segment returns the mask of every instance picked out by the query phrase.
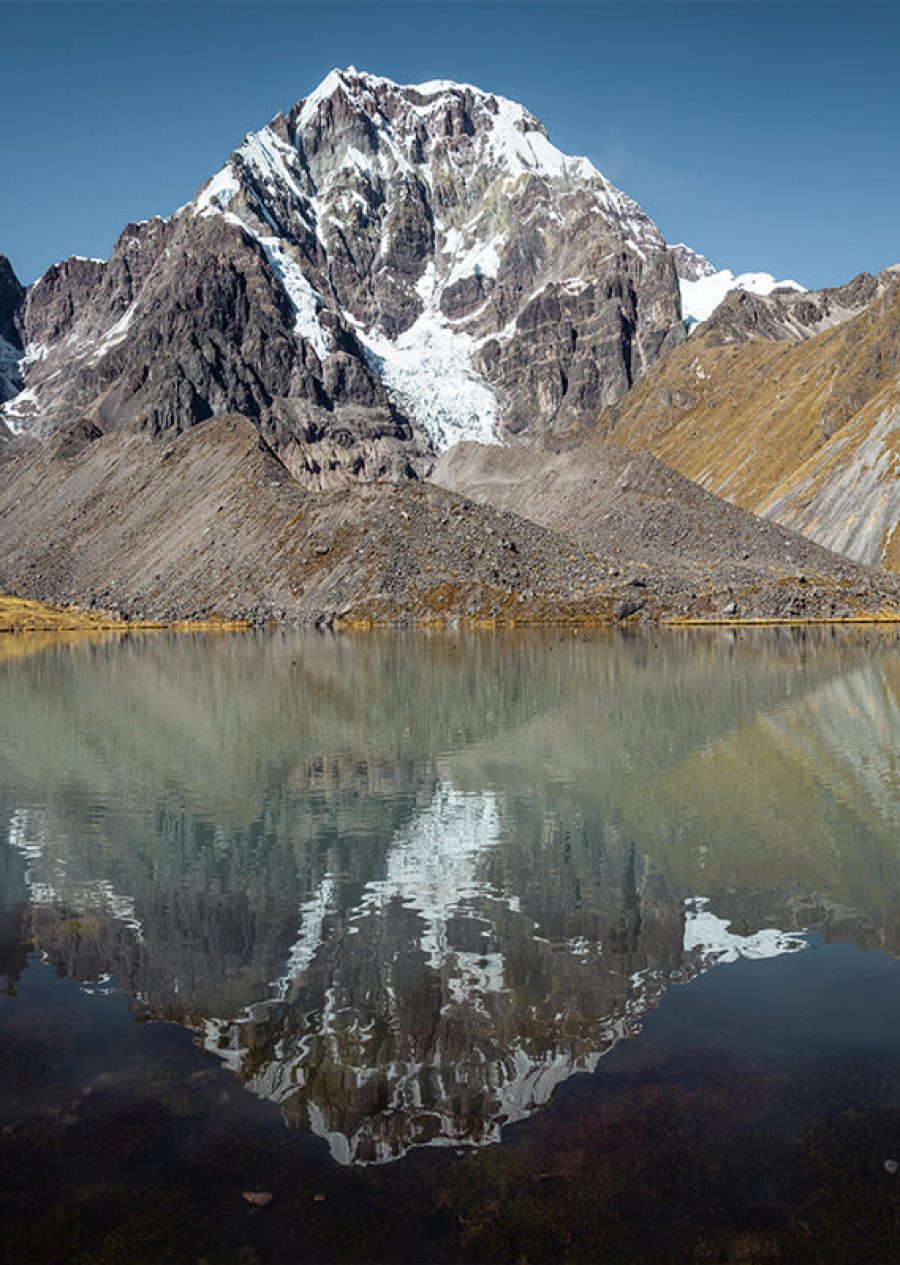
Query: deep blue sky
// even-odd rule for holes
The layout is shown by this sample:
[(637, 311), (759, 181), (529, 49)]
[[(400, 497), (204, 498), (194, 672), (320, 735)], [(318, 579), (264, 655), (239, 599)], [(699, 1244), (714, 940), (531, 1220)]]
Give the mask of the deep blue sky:
[(106, 256), (126, 221), (167, 213), (186, 201), (243, 136), (307, 93), (332, 66), (353, 64), (404, 82), (440, 77), (469, 81), (522, 101), (545, 122), (556, 145), (588, 157), (648, 210), (670, 241), (686, 240), (720, 266), (792, 276), (810, 286), (835, 284), (900, 260), (900, 164), (898, 160), (900, 3), (777, 3), (537, 3), (325, 2), (281, 3), (109, 0), (99, 3), (0, 0), (0, 108), (4, 153), (0, 214), (0, 252), (8, 254), (22, 279), (30, 282), (55, 260), (74, 253)]

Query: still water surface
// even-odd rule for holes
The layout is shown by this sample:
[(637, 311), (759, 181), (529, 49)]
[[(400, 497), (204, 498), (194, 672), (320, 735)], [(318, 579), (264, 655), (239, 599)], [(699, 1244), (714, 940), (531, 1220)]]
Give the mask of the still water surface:
[[(51, 1260), (883, 1260), (900, 1253), (900, 1182), (884, 1166), (900, 1153), (900, 647), (896, 633), (781, 630), (654, 634), (148, 636), (118, 640), (7, 643), (0, 667), (0, 1236), (6, 1261)], [(272, 1205), (255, 1210), (241, 1198), (243, 1189), (272, 1191)]]

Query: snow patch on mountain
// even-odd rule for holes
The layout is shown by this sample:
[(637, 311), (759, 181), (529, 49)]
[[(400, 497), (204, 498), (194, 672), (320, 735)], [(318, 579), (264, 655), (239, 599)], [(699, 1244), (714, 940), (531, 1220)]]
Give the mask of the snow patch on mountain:
[(500, 253), (506, 240), (505, 235), (498, 233), (486, 241), (477, 240), (466, 248), (462, 247), (463, 235), (458, 229), (450, 229), (446, 234), (442, 252), (452, 257), (451, 267), (444, 284), (447, 288), (458, 281), (473, 276), (496, 278), (500, 264)]
[(276, 237), (261, 237), (260, 241), (270, 265), (284, 288), (295, 312), (295, 332), (311, 344), (322, 361), (331, 351), (327, 335), (318, 318), (318, 311), (321, 305), (321, 297), (304, 275), (298, 263), (291, 257), (282, 241)]
[(735, 290), (741, 290), (755, 294), (765, 296), (780, 287), (804, 293), (805, 287), (793, 280), (778, 280), (768, 273), (747, 273), (736, 275), (729, 269), (723, 269), (692, 279), (684, 277), (679, 278), (683, 317), (690, 329), (708, 319), (729, 293)]
[[(91, 361), (96, 362), (115, 346), (124, 341), (133, 322), (136, 310), (136, 303), (132, 303), (123, 314), (97, 342), (91, 355)], [(90, 345), (90, 340), (86, 340), (85, 345)]]
[(224, 211), (230, 202), (240, 192), (240, 185), (230, 166), (227, 164), (211, 178), (193, 204), (188, 204), (177, 211), (176, 215), (191, 209), (195, 215), (212, 215)]
[[(568, 177), (585, 180), (598, 179), (606, 184), (600, 173), (587, 158), (578, 156), (570, 157), (554, 146), (525, 109), (519, 104), (503, 97), (496, 97), (497, 109), (489, 143), (490, 151), (498, 165), (503, 165), (513, 177), (536, 172), (554, 178)], [(488, 94), (478, 93), (483, 97)]]
[(26, 388), (17, 394), (0, 408), (0, 417), (13, 434), (18, 434), (27, 428), (28, 423), (38, 415), (38, 401), (36, 392), (34, 388)]

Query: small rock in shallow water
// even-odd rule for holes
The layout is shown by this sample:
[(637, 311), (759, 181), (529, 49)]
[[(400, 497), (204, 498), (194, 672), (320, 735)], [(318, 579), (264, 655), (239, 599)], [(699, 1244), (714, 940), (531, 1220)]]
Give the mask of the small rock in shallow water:
[(885, 1171), (891, 1175), (896, 1175), (900, 1169), (900, 1163), (894, 1159), (890, 1158), (885, 1160), (884, 1165)]
[(265, 1206), (272, 1202), (273, 1196), (271, 1192), (265, 1191), (243, 1191), (243, 1199), (254, 1206), (260, 1207)]
[(623, 599), (615, 603), (613, 610), (613, 614), (615, 618), (621, 620), (627, 618), (643, 609), (646, 604), (643, 600)]

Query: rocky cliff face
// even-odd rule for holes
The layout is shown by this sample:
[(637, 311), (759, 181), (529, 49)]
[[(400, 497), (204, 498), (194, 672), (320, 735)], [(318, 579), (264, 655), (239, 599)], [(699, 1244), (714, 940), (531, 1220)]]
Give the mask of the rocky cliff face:
[(25, 291), (15, 274), (9, 259), (0, 254), (0, 337), (16, 345), (20, 345), (15, 324), (15, 317), (25, 295)]
[(73, 258), (54, 267), (30, 289), (19, 319), (27, 343), (24, 367), (27, 389), (5, 407), (10, 427), (44, 436), (74, 417), (85, 417), (105, 430), (179, 431), (234, 407), (253, 419), (299, 477), (324, 484), (337, 468), (372, 477), (403, 477), (424, 448), (414, 440), (411, 426), (393, 412), (383, 387), (366, 367), (352, 333), (338, 315), (331, 318), (333, 351), (321, 359), (308, 341), (294, 336), (292, 303), (258, 243), (227, 219), (179, 215), (168, 221), (156, 220), (126, 228), (108, 263)]
[(832, 328), (858, 315), (897, 284), (898, 269), (887, 269), (877, 277), (863, 272), (844, 286), (811, 291), (779, 287), (766, 294), (735, 290), (727, 295), (710, 316), (707, 331), (710, 338), (718, 343), (741, 343), (755, 337), (773, 341), (801, 341)]
[(704, 256), (683, 243), (677, 243), (669, 248), (674, 260), (679, 281), (697, 282), (703, 278), (713, 276), (717, 271), (714, 265)]
[[(0, 404), (16, 395), (22, 387), (19, 365), (23, 352), (15, 320), (16, 316), (26, 293), (18, 280), (8, 259), (0, 254)], [(3, 423), (0, 419), (0, 437), (3, 433)]]
[(245, 140), (194, 200), (168, 219), (127, 226), (108, 263), (75, 258), (55, 266), (30, 289), (17, 321), (24, 346), (24, 390), (3, 409), (10, 429), (43, 435), (81, 415), (107, 428), (180, 431), (211, 416), (238, 410), (253, 419), (294, 474), (320, 486), (342, 476), (402, 478), (426, 470), (435, 453), (461, 437), (487, 441), (564, 429), (618, 400), (666, 348), (683, 339), (675, 262), (656, 227), (636, 204), (609, 183), (586, 159), (568, 158), (551, 144), (542, 125), (520, 105), (469, 86), (440, 82), (405, 87), (352, 70), (331, 73), (309, 97)]

